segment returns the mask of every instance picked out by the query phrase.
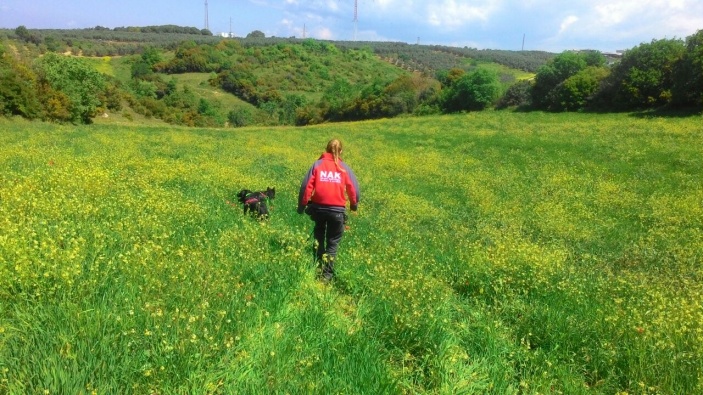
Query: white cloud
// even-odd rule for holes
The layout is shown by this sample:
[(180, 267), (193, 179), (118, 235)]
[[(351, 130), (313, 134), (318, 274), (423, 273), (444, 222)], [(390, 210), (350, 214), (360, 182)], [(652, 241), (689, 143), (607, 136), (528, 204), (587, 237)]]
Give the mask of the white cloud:
[(601, 32), (601, 37), (620, 37), (624, 38), (649, 37), (643, 41), (675, 37), (684, 38), (703, 27), (703, 2), (696, 0), (624, 0), (609, 2), (600, 0), (593, 6), (593, 15), (590, 25)]
[(399, 39), (379, 34), (379, 32), (372, 30), (362, 30), (358, 32), (357, 39), (361, 41), (375, 41), (379, 42), (388, 41), (397, 41)]
[(318, 10), (321, 12), (330, 11), (338, 11), (340, 8), (340, 0), (308, 0), (302, 2), (298, 0), (285, 0), (285, 3), (297, 6), (302, 5), (306, 7), (306, 8)]
[[(703, 0), (569, 0), (481, 0), (358, 0), (358, 39), (374, 41), (397, 41), (414, 42), (418, 36), (426, 42), (443, 43), (464, 42), (468, 36), (472, 42), (471, 46), (481, 48), (506, 47), (503, 37), (520, 37), (526, 32), (532, 39), (533, 48), (552, 50), (585, 47), (597, 49), (627, 48), (653, 39), (678, 37), (683, 38), (703, 28)], [(339, 39), (351, 39), (357, 27), (352, 24), (354, 0), (268, 0), (267, 4), (283, 10), (289, 23), (280, 28), (299, 34), (303, 25), (307, 25), (307, 37), (335, 37)]]
[(316, 30), (315, 34), (314, 34), (316, 38), (324, 40), (333, 40), (335, 37), (331, 29), (324, 27)]
[(499, 9), (500, 1), (490, 0), (479, 1), (467, 3), (468, 2), (457, 0), (444, 0), (442, 1), (429, 1), (426, 7), (428, 17), (427, 18), (430, 25), (448, 28), (455, 28), (460, 27), (472, 21), (480, 21), (484, 22), (488, 21), (491, 15)]
[[(380, 8), (383, 11), (387, 10), (391, 10), (394, 12), (404, 12), (407, 10), (416, 10), (416, 6), (414, 0), (358, 0), (359, 4), (359, 8), (372, 9)], [(419, 2), (420, 5), (435, 2), (433, 1), (429, 1), (427, 2)]]
[(685, 38), (703, 27), (703, 1), (697, 0), (573, 0), (568, 3), (554, 0), (527, 0), (519, 6), (526, 17), (539, 22), (531, 25), (535, 30), (535, 47), (557, 50), (572, 48), (590, 48), (603, 50), (626, 49), (654, 39), (675, 38)]
[(570, 15), (563, 20), (560, 26), (559, 34), (561, 34), (567, 30), (568, 30), (570, 26), (576, 23), (580, 19), (576, 16), (572, 15)]
[(327, 1), (326, 2), (326, 6), (329, 10), (334, 11), (338, 11), (340, 8), (338, 1), (334, 0), (329, 0)]

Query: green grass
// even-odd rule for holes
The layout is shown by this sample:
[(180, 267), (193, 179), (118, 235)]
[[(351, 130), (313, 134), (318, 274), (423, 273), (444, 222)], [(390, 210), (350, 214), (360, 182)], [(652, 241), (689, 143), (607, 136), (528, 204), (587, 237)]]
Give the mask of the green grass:
[(233, 106), (247, 104), (232, 94), (224, 91), (222, 89), (211, 86), (208, 81), (212, 76), (212, 74), (204, 73), (182, 73), (184, 74), (163, 75), (163, 80), (168, 81), (172, 78), (176, 80), (179, 86), (186, 86), (199, 97), (205, 98), (210, 101), (218, 101), (224, 105), (229, 107)]
[(515, 80), (525, 80), (534, 78), (535, 73), (527, 72), (521, 70), (515, 69), (502, 65), (495, 63), (482, 62), (478, 64), (478, 68), (486, 69), (494, 72), (500, 76), (504, 75), (513, 76)]
[[(703, 248), (703, 148), (700, 118), (641, 118), (625, 115), (484, 112), (449, 116), (410, 118), (296, 128), (189, 129), (170, 126), (111, 125), (65, 126), (0, 119), (0, 306), (0, 393), (153, 393), (536, 394), (681, 394), (703, 392), (703, 274), (700, 267)], [(362, 183), (362, 204), (340, 246), (338, 278), (332, 286), (320, 285), (311, 266), (310, 219), (295, 213), (299, 181), (331, 137), (343, 139), (345, 157)], [(228, 203), (239, 189), (264, 189), (271, 185), (278, 189), (271, 220), (259, 224)]]

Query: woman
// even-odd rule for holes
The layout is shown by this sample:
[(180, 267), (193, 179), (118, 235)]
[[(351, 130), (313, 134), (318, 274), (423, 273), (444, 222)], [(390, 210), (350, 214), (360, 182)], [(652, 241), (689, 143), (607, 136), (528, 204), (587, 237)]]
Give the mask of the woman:
[(351, 211), (357, 211), (360, 195), (358, 183), (352, 170), (341, 160), (342, 144), (338, 139), (333, 139), (328, 142), (325, 152), (314, 162), (304, 178), (300, 188), (297, 212), (301, 214), (306, 211), (315, 223), (314, 230), (314, 237), (317, 242), (315, 253), (317, 262), (322, 265), (321, 275), (324, 282), (329, 282), (334, 276), (334, 267), (338, 246), (344, 233), (347, 196), (349, 201)]

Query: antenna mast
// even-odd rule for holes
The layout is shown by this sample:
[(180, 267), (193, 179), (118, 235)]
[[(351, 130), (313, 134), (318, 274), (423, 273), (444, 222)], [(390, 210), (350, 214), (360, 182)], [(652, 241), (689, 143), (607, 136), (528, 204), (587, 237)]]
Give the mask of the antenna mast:
[(207, 30), (209, 30), (208, 10), (208, 4), (207, 0), (205, 0), (205, 11), (204, 28)]
[(358, 15), (358, 0), (355, 0), (354, 9), (354, 20), (353, 18), (354, 25), (354, 41), (358, 40), (357, 39), (357, 35)]

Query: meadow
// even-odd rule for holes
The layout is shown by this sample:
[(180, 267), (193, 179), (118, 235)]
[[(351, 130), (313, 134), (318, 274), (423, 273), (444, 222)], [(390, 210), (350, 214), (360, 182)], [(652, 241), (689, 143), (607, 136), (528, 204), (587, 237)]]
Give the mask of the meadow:
[[(700, 116), (663, 118), (618, 114), (557, 114), (487, 112), (336, 124), (299, 128), (190, 129), (171, 126), (108, 125), (74, 126), (0, 120), (0, 394), (622, 394), (703, 394), (703, 130)], [(329, 286), (317, 281), (312, 261), (311, 220), (295, 211), (300, 180), (332, 136), (345, 142), (344, 158), (360, 180), (362, 197), (358, 215), (352, 215), (339, 251), (337, 280)], [(270, 185), (278, 190), (270, 219), (259, 223), (228, 203), (240, 189), (264, 189)]]

